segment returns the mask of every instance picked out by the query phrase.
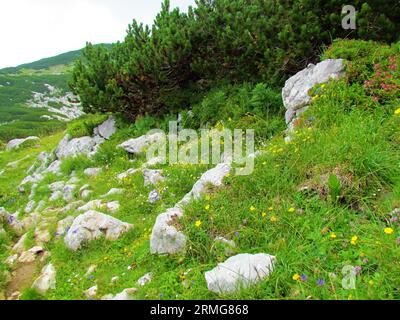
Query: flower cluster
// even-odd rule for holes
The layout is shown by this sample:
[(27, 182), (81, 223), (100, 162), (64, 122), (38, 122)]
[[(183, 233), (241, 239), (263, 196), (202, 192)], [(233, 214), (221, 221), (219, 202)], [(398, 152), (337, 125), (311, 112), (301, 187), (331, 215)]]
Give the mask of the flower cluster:
[(371, 79), (364, 81), (364, 86), (367, 91), (373, 98), (374, 102), (384, 102), (387, 100), (392, 100), (396, 96), (400, 96), (400, 80), (398, 77), (398, 63), (395, 56), (390, 56), (387, 62), (381, 63), (377, 63), (374, 65), (375, 71), (374, 75)]

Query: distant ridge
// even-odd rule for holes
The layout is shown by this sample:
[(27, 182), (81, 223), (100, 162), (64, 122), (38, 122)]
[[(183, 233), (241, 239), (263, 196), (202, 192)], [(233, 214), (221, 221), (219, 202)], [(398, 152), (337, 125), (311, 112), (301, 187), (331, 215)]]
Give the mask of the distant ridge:
[[(23, 69), (41, 70), (46, 69), (59, 65), (68, 65), (72, 63), (77, 59), (81, 57), (82, 48), (81, 50), (77, 50), (64, 53), (51, 57), (46, 58), (33, 62), (24, 64), (14, 67), (9, 67), (0, 69), (0, 73), (3, 74), (16, 73)], [(107, 47), (111, 47), (111, 44), (103, 44)]]

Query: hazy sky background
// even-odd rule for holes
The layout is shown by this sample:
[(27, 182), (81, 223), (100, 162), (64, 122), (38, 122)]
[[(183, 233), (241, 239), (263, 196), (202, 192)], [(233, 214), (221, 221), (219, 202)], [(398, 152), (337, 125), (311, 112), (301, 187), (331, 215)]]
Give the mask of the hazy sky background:
[[(93, 43), (106, 43), (115, 42), (124, 38), (128, 24), (134, 19), (150, 25), (161, 7), (161, 0), (7, 0), (0, 0), (0, 68), (19, 65), (84, 47), (87, 40)], [(179, 7), (186, 10), (189, 5), (194, 5), (195, 0), (171, 0), (171, 7)]]

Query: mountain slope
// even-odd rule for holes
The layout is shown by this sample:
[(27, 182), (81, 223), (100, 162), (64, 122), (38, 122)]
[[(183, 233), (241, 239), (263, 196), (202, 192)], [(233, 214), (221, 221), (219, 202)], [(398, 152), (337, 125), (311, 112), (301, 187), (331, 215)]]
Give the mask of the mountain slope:
[[(0, 286), (9, 298), (18, 289), (22, 299), (109, 299), (126, 289), (139, 299), (399, 299), (400, 213), (400, 108), (398, 104), (400, 81), (397, 71), (400, 59), (400, 44), (391, 46), (358, 41), (339, 41), (324, 53), (324, 59), (346, 59), (346, 77), (317, 85), (308, 93), (311, 98), (308, 109), (297, 118), (290, 142), (286, 140), (280, 126), (276, 126), (272, 137), (260, 137), (253, 174), (243, 176), (226, 175), (221, 186), (210, 186), (201, 196), (184, 206), (184, 215), (169, 225), (187, 237), (186, 250), (167, 256), (150, 254), (151, 240), (159, 215), (180, 201), (207, 170), (215, 166), (202, 164), (154, 164), (151, 169), (162, 170), (163, 179), (146, 185), (144, 172), (140, 170), (146, 162), (145, 154), (130, 154), (117, 146), (126, 140), (144, 135), (151, 128), (165, 128), (170, 119), (140, 118), (135, 124), (128, 124), (119, 119), (116, 133), (101, 145), (93, 157), (79, 156), (62, 159), (59, 172), (46, 174), (36, 183), (26, 183), (20, 193), (16, 190), (30, 167), (41, 172), (38, 154), (44, 150), (54, 160), (54, 150), (62, 138), (62, 134), (47, 137), (17, 150), (0, 153), (0, 203), (9, 213), (20, 212), (3, 222), (4, 231), (0, 239)], [(243, 288), (231, 293), (215, 293), (208, 289), (205, 274), (232, 255), (266, 253), (276, 257), (273, 272), (248, 288)], [(76, 252), (65, 245), (65, 233), (84, 235), (91, 234), (68, 226), (86, 210), (76, 209), (86, 203), (116, 219), (133, 224), (132, 228), (109, 241), (102, 237), (87, 242)], [(226, 109), (237, 115), (243, 106), (253, 110), (244, 85), (241, 91), (220, 89), (205, 96), (192, 118), (214, 118), (216, 130), (235, 122), (248, 124), (251, 116), (247, 113), (238, 119), (229, 114), (216, 114), (211, 103), (226, 104)], [(18, 288), (10, 272), (19, 270), (24, 264), (13, 262), (13, 254), (21, 259), (21, 252), (10, 249), (25, 234), (25, 239), (20, 243), (22, 253), (40, 243), (46, 253), (36, 257), (37, 265), (31, 279)], [(68, 133), (74, 138), (96, 134), (93, 128), (104, 121), (104, 117), (88, 116), (68, 124)], [(56, 269), (56, 287), (41, 295), (29, 287), (48, 262)], [(284, 122), (282, 114), (277, 113), (273, 120)], [(26, 227), (17, 231), (19, 221)], [(118, 176), (130, 169), (125, 177)], [(352, 276), (354, 287), (348, 281)], [(87, 168), (103, 168), (96, 171)]]

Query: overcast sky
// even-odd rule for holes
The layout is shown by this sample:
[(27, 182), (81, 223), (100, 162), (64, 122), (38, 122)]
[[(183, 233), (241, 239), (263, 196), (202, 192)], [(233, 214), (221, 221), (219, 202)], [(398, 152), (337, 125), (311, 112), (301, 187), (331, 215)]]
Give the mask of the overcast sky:
[[(115, 42), (124, 38), (128, 24), (134, 19), (150, 25), (161, 7), (161, 0), (0, 0), (0, 68), (19, 65), (84, 47), (87, 40), (93, 43), (106, 43)], [(186, 10), (189, 5), (194, 5), (195, 0), (171, 0), (171, 7), (179, 7)]]

